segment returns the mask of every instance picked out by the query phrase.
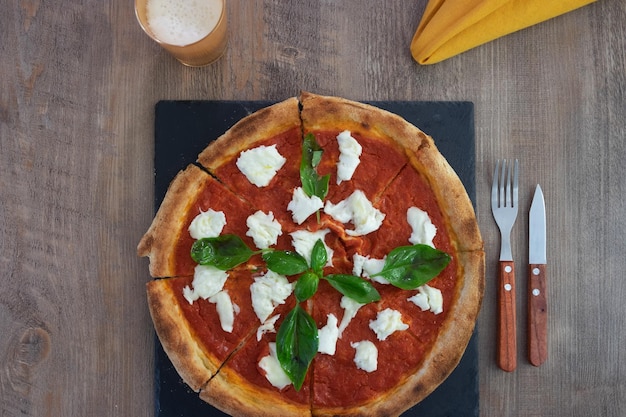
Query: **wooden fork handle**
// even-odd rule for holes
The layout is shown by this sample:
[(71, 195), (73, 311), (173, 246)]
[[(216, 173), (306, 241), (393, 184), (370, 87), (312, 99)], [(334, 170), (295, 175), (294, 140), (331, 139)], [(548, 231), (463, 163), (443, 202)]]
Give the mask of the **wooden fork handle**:
[(515, 276), (514, 263), (511, 261), (499, 261), (499, 279), (498, 326), (498, 342), (497, 361), (500, 368), (506, 371), (511, 372), (516, 369), (516, 359), (517, 355), (516, 346), (516, 327)]
[(547, 342), (548, 338), (547, 331), (547, 308), (546, 285), (546, 264), (530, 264), (529, 267), (528, 291), (528, 353), (530, 363), (537, 367), (547, 360)]

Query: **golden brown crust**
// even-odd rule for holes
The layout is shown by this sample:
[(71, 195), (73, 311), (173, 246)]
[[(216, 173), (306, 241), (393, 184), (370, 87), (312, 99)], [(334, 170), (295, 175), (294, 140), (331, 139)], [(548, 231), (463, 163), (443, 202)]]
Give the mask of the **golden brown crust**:
[(204, 350), (194, 336), (193, 331), (188, 322), (184, 317), (178, 302), (166, 280), (153, 280), (147, 284), (148, 307), (158, 336), (165, 351), (182, 379), (195, 391), (199, 391), (216, 372), (221, 363)]
[(390, 143), (395, 143), (400, 149), (410, 144), (420, 143), (427, 135), (397, 115), (371, 105), (352, 101), (337, 97), (321, 96), (305, 92), (301, 94), (303, 127), (305, 132), (321, 130), (348, 130), (363, 136), (383, 139)]
[(233, 416), (260, 417), (277, 417), (304, 416), (311, 415), (310, 406), (293, 402), (281, 397), (278, 391), (272, 393), (261, 390), (244, 379), (236, 372), (225, 366), (219, 372), (207, 385), (200, 393), (200, 398), (210, 403), (221, 410)]
[(410, 143), (406, 145), (413, 145), (413, 154), (408, 155), (412, 166), (427, 178), (441, 208), (447, 219), (450, 229), (451, 238), (456, 245), (458, 251), (483, 251), (483, 241), (478, 226), (473, 206), (465, 188), (455, 172), (438, 150), (432, 138), (426, 136), (420, 144)]
[(138, 256), (148, 256), (150, 261), (150, 274), (154, 277), (170, 277), (176, 275), (175, 264), (175, 258), (176, 252), (173, 250), (183, 229), (186, 215), (197, 196), (202, 190), (208, 181), (213, 180), (210, 176), (194, 165), (190, 165), (184, 170), (179, 172), (171, 183), (150, 227), (138, 244), (137, 252)]
[(301, 126), (298, 100), (293, 97), (260, 110), (242, 119), (234, 125), (225, 133), (206, 148), (198, 157), (198, 163), (210, 171), (214, 171), (220, 166), (236, 157), (242, 150), (250, 148), (254, 143), (264, 140), (284, 132)]

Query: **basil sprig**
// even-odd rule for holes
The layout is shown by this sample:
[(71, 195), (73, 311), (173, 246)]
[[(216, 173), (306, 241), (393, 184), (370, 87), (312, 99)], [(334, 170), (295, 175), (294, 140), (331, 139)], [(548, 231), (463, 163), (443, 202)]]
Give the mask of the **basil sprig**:
[(323, 200), (327, 196), (330, 177), (329, 173), (321, 178), (317, 172), (317, 167), (320, 163), (323, 151), (312, 133), (305, 134), (303, 142), (302, 157), (300, 167), (300, 176), (303, 190), (309, 197), (316, 196)]
[[(325, 279), (341, 293), (362, 304), (380, 300), (380, 295), (370, 282), (364, 280), (359, 277), (348, 275), (323, 275), (323, 270), (329, 258), (323, 241), (319, 238), (312, 248), (310, 265), (300, 276), (296, 282), (294, 292), (297, 301), (296, 305), (288, 314), (277, 332), (277, 354), (279, 363), (294, 385), (295, 390), (300, 390), (311, 362), (317, 353), (319, 342), (318, 331), (314, 320), (299, 304), (314, 296), (316, 292), (321, 279)], [(290, 253), (284, 256), (293, 256), (296, 263), (297, 254)], [(268, 268), (272, 268), (268, 263)]]

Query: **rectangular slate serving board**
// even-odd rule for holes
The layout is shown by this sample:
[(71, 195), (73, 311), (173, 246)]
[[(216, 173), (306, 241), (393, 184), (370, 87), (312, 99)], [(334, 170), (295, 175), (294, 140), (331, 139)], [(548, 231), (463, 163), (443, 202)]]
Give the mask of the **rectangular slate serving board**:
[[(157, 103), (155, 109), (155, 211), (160, 205), (169, 184), (178, 171), (195, 162), (198, 154), (213, 140), (217, 138), (243, 117), (273, 103), (269, 101), (176, 101), (164, 100)], [(473, 102), (434, 102), (378, 101), (371, 104), (398, 114), (434, 138), (436, 145), (460, 177), (471, 199), (475, 203), (475, 143)], [(474, 417), (479, 415), (478, 370), (477, 336), (475, 331), (461, 362), (446, 381), (424, 400), (404, 413), (403, 417), (419, 416), (440, 417)], [(179, 376), (163, 350), (157, 338), (155, 338), (155, 417), (210, 417), (226, 415), (198, 398), (198, 394), (189, 389)]]

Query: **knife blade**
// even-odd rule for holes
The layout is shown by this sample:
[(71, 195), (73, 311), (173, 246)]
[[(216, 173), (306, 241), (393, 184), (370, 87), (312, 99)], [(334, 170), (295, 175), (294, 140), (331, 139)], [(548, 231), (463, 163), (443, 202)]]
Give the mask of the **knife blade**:
[(529, 212), (529, 242), (528, 317), (528, 353), (530, 363), (535, 366), (539, 366), (546, 361), (548, 353), (547, 348), (548, 337), (547, 326), (547, 303), (546, 284), (547, 264), (546, 247), (547, 243), (546, 228), (545, 201), (541, 187), (537, 184)]

